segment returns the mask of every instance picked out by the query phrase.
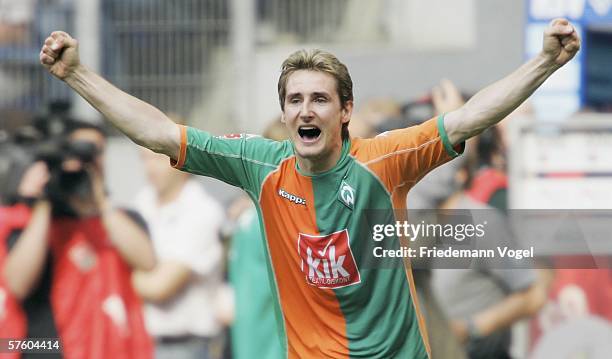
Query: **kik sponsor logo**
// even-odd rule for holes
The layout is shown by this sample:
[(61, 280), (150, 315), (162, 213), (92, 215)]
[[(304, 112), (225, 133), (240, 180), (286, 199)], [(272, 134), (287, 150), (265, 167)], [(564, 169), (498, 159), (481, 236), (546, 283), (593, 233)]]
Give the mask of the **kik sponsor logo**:
[(289, 193), (282, 189), (278, 189), (278, 195), (285, 199), (289, 200), (289, 201), (299, 205), (306, 205), (306, 200), (302, 198)]
[(358, 269), (349, 244), (349, 238), (347, 229), (324, 236), (314, 236), (300, 233), (298, 240), (298, 253), (301, 258), (301, 270), (305, 275), (307, 283), (320, 288), (338, 288), (360, 283), (360, 274)]

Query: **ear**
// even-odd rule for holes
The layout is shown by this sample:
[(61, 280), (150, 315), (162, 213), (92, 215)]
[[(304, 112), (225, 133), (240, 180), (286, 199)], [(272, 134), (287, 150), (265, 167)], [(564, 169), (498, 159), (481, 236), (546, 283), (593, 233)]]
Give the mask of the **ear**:
[(341, 111), (341, 121), (343, 124), (349, 122), (351, 118), (352, 114), (353, 106), (353, 101), (347, 101), (345, 105), (343, 107)]
[(280, 122), (284, 124), (286, 123), (284, 113), (281, 113), (281, 115)]

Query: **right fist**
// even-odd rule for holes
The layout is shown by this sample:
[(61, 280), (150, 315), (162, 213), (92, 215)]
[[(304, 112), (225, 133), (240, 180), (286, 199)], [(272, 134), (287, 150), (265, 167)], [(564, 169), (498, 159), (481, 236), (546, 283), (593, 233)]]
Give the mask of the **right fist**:
[(50, 73), (58, 78), (63, 80), (68, 76), (72, 74), (79, 65), (78, 46), (78, 42), (68, 34), (62, 31), (55, 31), (46, 39), (40, 53), (40, 62)]

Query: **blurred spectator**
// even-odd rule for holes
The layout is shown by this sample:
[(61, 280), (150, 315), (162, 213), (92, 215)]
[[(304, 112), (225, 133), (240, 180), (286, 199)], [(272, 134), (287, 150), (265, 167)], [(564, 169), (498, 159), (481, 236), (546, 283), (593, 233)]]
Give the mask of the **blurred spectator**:
[(153, 152), (143, 148), (142, 155), (149, 184), (137, 195), (136, 207), (149, 224), (154, 247), (159, 259), (157, 266), (151, 271), (137, 271), (133, 277), (134, 286), (145, 301), (145, 316), (147, 328), (155, 339), (155, 358), (216, 358), (220, 356), (222, 326), (217, 317), (215, 301), (222, 284), (222, 261), (223, 251), (219, 236), (224, 217), (223, 209), (211, 196), (207, 194), (199, 183), (188, 174), (177, 170), (168, 165), (167, 157)]
[[(529, 269), (518, 269), (516, 261), (510, 260), (500, 265), (488, 267), (484, 265), (474, 269), (434, 269), (433, 274), (432, 285), (437, 299), (451, 321), (451, 328), (459, 340), (465, 343), (469, 358), (510, 358), (511, 326), (522, 319), (535, 315), (545, 303), (548, 284), (545, 274)], [(491, 207), (477, 202), (464, 195), (460, 195), (454, 199), (451, 209), (468, 209), (485, 210), (488, 226), (497, 230), (506, 227), (502, 213), (492, 214), (497, 210)], [(512, 239), (508, 228), (507, 233), (500, 232), (488, 237), (497, 241), (485, 243), (486, 248), (493, 248), (497, 245), (508, 245)], [(475, 222), (480, 221), (474, 217)]]
[(4, 45), (11, 44), (9, 45), (22, 43), (29, 40), (30, 31), (29, 26), (33, 18), (34, 9), (36, 5), (37, 0), (22, 0), (18, 1), (10, 0), (0, 0), (0, 43)]
[[(0, 275), (0, 338), (24, 339), (27, 334), (27, 326), (25, 314), (20, 302), (12, 293), (7, 285), (3, 275)], [(4, 264), (7, 258), (8, 252), (8, 237), (14, 231), (23, 230), (29, 221), (31, 212), (29, 207), (22, 203), (13, 203), (11, 205), (0, 207), (0, 269), (4, 268)], [(33, 169), (24, 176), (23, 182), (29, 181), (28, 177), (38, 177), (36, 173), (37, 169)], [(20, 358), (20, 353), (4, 353), (2, 357), (8, 359)]]
[[(416, 223), (424, 219), (428, 224), (437, 222), (436, 211), (446, 199), (459, 189), (455, 179), (457, 173), (466, 162), (472, 151), (474, 139), (467, 140), (466, 148), (463, 155), (433, 170), (423, 178), (410, 190), (407, 200), (407, 206), (410, 220)], [(464, 350), (451, 331), (450, 323), (434, 294), (431, 285), (431, 262), (417, 264), (418, 269), (413, 269), (413, 274), (420, 304), (423, 309), (427, 325), (427, 329), (433, 358), (450, 359), (459, 359), (467, 357)], [(433, 115), (438, 115), (452, 111), (462, 106), (465, 101), (458, 88), (450, 80), (444, 79), (434, 87), (429, 95), (423, 96), (424, 100), (412, 102), (412, 107), (416, 108), (421, 103), (433, 108), (433, 114), (427, 113), (423, 115), (422, 120), (429, 118)], [(419, 119), (413, 115), (408, 115), (407, 120), (413, 125)], [(427, 110), (420, 108), (417, 112), (430, 112), (432, 109)]]
[[(10, 48), (30, 42), (31, 33), (30, 29), (34, 14), (36, 4), (37, 0), (0, 0), (0, 51), (3, 48)], [(0, 94), (0, 108), (4, 108), (24, 93), (26, 85), (23, 80), (15, 76), (7, 66), (2, 64), (2, 61), (0, 57)]]
[(466, 191), (466, 195), (471, 199), (482, 204), (486, 204), (504, 212), (508, 210), (508, 180), (506, 172), (506, 160), (504, 144), (501, 133), (497, 125), (486, 130), (478, 136), (476, 171), (469, 180), (469, 187)]
[(362, 138), (370, 138), (375, 136), (375, 132), (368, 122), (364, 119), (362, 115), (358, 114), (354, 114), (351, 116), (351, 120), (349, 124), (349, 129), (350, 133), (353, 137)]
[(130, 283), (131, 268), (151, 268), (155, 261), (144, 223), (136, 213), (112, 208), (104, 189), (103, 170), (103, 157), (106, 140), (102, 131), (93, 125), (74, 122), (61, 146), (54, 147), (53, 154), (47, 153), (45, 161), (33, 164), (26, 172), (19, 191), (22, 196), (31, 198), (33, 205), (31, 218), (25, 229), (14, 229), (8, 236), (9, 253), (2, 269), (7, 287), (15, 297), (21, 299), (28, 323), (27, 338), (47, 338), (60, 337), (63, 354), (66, 358), (149, 358), (152, 354), (152, 345), (144, 327), (140, 301)]
[(369, 100), (362, 105), (357, 112), (364, 122), (372, 128), (379, 128), (387, 120), (401, 117), (401, 105), (393, 99), (385, 98), (376, 98)]
[[(435, 270), (414, 270), (415, 280), (426, 315), (433, 356), (437, 358), (460, 358), (466, 355), (471, 358), (503, 358), (509, 356), (510, 334), (509, 327), (519, 319), (535, 313), (543, 304), (546, 285), (544, 279), (538, 281), (535, 271), (525, 270), (517, 271), (486, 268), (481, 271), (469, 269)], [(474, 208), (494, 210), (485, 203), (495, 203), (499, 209), (507, 209), (506, 200), (505, 152), (504, 142), (499, 130), (495, 127), (488, 130), (480, 136), (469, 140), (463, 156), (434, 170), (412, 188), (407, 199), (407, 205), (410, 210), (412, 220), (418, 222), (415, 217), (434, 213), (436, 211), (418, 211), (457, 208)], [(463, 95), (451, 81), (443, 80), (431, 91), (431, 100), (436, 114), (446, 113), (460, 107), (464, 102)], [(475, 178), (466, 176), (475, 168), (480, 168)], [(497, 237), (500, 241), (507, 240), (508, 236), (500, 233)], [(466, 193), (460, 189), (469, 182), (470, 189)], [(456, 338), (460, 343), (467, 342), (464, 354)], [(477, 203), (472, 195), (477, 193), (482, 200)], [(477, 186), (472, 188), (473, 179), (478, 179)], [(435, 222), (437, 218), (426, 218), (427, 222)], [(518, 309), (512, 305), (517, 303), (524, 306)], [(499, 213), (497, 217), (503, 223), (502, 217)], [(450, 330), (456, 334), (452, 337)]]
[[(475, 137), (467, 141), (465, 150), (463, 155), (433, 170), (422, 179), (413, 187), (409, 193), (407, 203), (407, 208), (412, 209), (436, 209), (451, 195), (461, 188), (454, 179), (457, 173), (473, 155), (475, 142)], [(434, 115), (440, 115), (457, 109), (465, 103), (463, 96), (459, 90), (453, 82), (447, 79), (444, 79), (431, 90), (431, 100), (434, 110)], [(423, 120), (430, 118), (424, 117)]]
[(474, 142), (474, 155), (469, 163), (475, 170), (469, 169), (469, 187), (466, 191), (466, 195), (477, 202), (486, 204), (505, 212), (508, 208), (508, 187), (507, 164), (507, 148), (510, 140), (507, 128), (509, 122), (514, 118), (531, 114), (533, 110), (529, 101), (526, 101), (497, 125), (486, 130), (477, 137)]
[[(484, 261), (477, 268), (461, 269), (433, 269), (432, 286), (436, 298), (451, 321), (451, 327), (457, 338), (465, 344), (468, 357), (472, 359), (487, 358), (510, 358), (511, 326), (520, 320), (535, 315), (545, 303), (549, 282), (547, 273), (525, 268), (517, 261), (510, 258), (500, 263)], [(495, 229), (495, 233), (478, 242), (478, 247), (491, 249), (497, 246), (511, 246), (514, 240), (506, 218), (501, 211), (485, 203), (475, 200), (468, 191), (458, 191), (443, 204), (442, 209), (470, 209), (475, 224), (486, 221), (487, 227)], [(499, 135), (497, 140), (479, 139), (478, 144), (479, 148), (478, 155), (489, 160), (498, 154)], [(465, 187), (472, 188), (470, 173), (457, 177), (466, 179)], [(487, 187), (497, 182), (483, 182)], [(466, 165), (462, 171), (467, 173), (470, 167)], [(495, 127), (488, 130), (495, 131)]]
[[(256, 210), (249, 198), (243, 195), (230, 206), (229, 217), (237, 224), (232, 237), (229, 261), (229, 271), (230, 281), (235, 293), (235, 319), (232, 325), (232, 353), (234, 359), (265, 358), (282, 358), (284, 354), (280, 343), (279, 330), (275, 316), (274, 309), (273, 289), (270, 285), (271, 281), (271, 274), (266, 264), (267, 252)], [(264, 133), (264, 137), (279, 141), (284, 140), (288, 138), (286, 126), (277, 120), (267, 127)]]

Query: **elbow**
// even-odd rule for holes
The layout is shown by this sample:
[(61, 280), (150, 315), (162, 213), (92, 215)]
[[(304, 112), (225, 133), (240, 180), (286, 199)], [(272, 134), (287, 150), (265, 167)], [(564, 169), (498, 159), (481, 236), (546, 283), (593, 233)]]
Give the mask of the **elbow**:
[(142, 132), (130, 138), (137, 145), (148, 149), (154, 152), (159, 152), (159, 142), (161, 141), (156, 140), (153, 136), (146, 131), (142, 131)]
[(28, 297), (29, 291), (23, 286), (18, 285), (7, 279), (6, 283), (6, 287), (8, 291), (13, 297), (19, 301), (22, 301)]
[(172, 270), (165, 261), (156, 266), (153, 270), (147, 271), (136, 271), (133, 275), (133, 284), (137, 291), (144, 300), (153, 304), (163, 304), (171, 300), (185, 288), (191, 275), (189, 271), (185, 272)]
[(132, 246), (124, 248), (121, 252), (123, 258), (130, 266), (134, 270), (138, 270), (147, 272), (153, 270), (157, 264), (157, 258), (149, 234), (140, 229), (139, 228), (131, 239), (133, 240)]
[(29, 294), (29, 292), (25, 287), (12, 285), (9, 283), (7, 283), (7, 286), (10, 293), (15, 299), (21, 302), (22, 301), (26, 299)]
[(157, 264), (157, 260), (155, 255), (151, 254), (150, 258), (149, 258), (143, 262), (142, 269), (145, 270), (152, 270)]
[(157, 259), (151, 248), (150, 254), (148, 253), (140, 258), (134, 265), (134, 269), (145, 271), (150, 271), (154, 269), (156, 267), (157, 263)]
[(174, 297), (174, 293), (167, 289), (163, 287), (158, 284), (151, 283), (149, 282), (146, 286), (142, 285), (137, 290), (142, 299), (147, 302), (153, 304), (160, 305), (165, 303)]
[(2, 275), (8, 291), (14, 298), (20, 301), (26, 299), (30, 292), (29, 286), (22, 280), (20, 280), (19, 276), (11, 273), (8, 268), (4, 268)]
[(149, 242), (144, 260), (143, 266), (143, 270), (145, 270), (149, 271), (154, 269), (158, 264), (158, 259), (151, 242)]
[(163, 304), (172, 299), (174, 295), (169, 291), (159, 289), (161, 290), (155, 290), (150, 293), (149, 292), (148, 298), (146, 298), (148, 302), (159, 305)]
[(152, 270), (156, 267), (157, 263), (157, 258), (150, 243), (147, 243), (146, 248), (141, 248), (139, 253), (135, 253), (136, 251), (132, 250), (131, 253), (122, 253), (123, 260), (130, 266), (132, 270), (139, 271), (148, 272)]
[(179, 138), (177, 126), (174, 122), (169, 120), (165, 122), (157, 124), (146, 129), (131, 138), (133, 142), (154, 152), (168, 155), (169, 156), (176, 154), (169, 150), (178, 146), (178, 141), (175, 137)]
[(166, 289), (162, 282), (157, 277), (155, 270), (136, 270), (132, 275), (132, 285), (136, 292), (145, 302), (155, 304), (162, 304), (171, 298), (170, 294)]
[(504, 118), (496, 113), (480, 109), (468, 102), (453, 113), (456, 119), (454, 123), (454, 131), (456, 132), (455, 137), (459, 138), (461, 142), (478, 135)]
[(529, 315), (532, 316), (536, 315), (544, 306), (545, 305), (547, 300), (547, 296), (543, 293), (542, 294), (537, 296), (533, 302), (531, 306), (531, 309)]
[(470, 113), (466, 105), (445, 115), (444, 124), (449, 140), (453, 146), (458, 144), (470, 138), (478, 133), (474, 125), (473, 117)]

